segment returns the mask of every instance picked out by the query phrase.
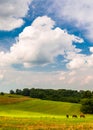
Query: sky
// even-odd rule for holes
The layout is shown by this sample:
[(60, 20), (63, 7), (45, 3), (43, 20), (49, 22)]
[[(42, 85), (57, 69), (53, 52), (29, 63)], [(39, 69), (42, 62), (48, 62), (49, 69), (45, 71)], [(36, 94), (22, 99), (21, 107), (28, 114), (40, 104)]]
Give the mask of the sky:
[(93, 90), (93, 42), (93, 0), (51, 0), (0, 0), (0, 91), (8, 92), (12, 89), (13, 90), (27, 88), (33, 88), (54, 89), (61, 89), (84, 90)]

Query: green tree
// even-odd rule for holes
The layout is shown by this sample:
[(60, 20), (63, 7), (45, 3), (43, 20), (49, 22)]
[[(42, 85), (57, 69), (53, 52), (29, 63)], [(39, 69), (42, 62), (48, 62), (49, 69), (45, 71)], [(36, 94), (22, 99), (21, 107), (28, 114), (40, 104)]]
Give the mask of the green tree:
[(1, 92), (0, 94), (3, 95), (4, 95), (4, 92)]
[(92, 92), (88, 90), (86, 91), (84, 91), (82, 99), (83, 98), (91, 98), (92, 96)]
[(18, 89), (16, 89), (16, 94), (18, 95), (22, 95), (22, 90)]
[(10, 94), (14, 94), (16, 93), (12, 90), (10, 90)]
[(84, 99), (82, 99), (81, 104), (82, 104), (81, 109), (82, 112), (88, 114), (93, 114), (93, 98), (90, 99), (88, 98)]
[(30, 90), (28, 88), (24, 88), (22, 92), (22, 95), (26, 96), (30, 96)]

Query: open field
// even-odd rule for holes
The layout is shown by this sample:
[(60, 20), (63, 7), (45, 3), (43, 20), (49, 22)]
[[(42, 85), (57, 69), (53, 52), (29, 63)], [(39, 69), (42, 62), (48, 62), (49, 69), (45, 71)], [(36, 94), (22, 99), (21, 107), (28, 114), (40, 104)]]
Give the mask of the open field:
[(4, 130), (44, 130), (42, 129), (47, 130), (93, 130), (93, 126), (92, 117), (87, 117), (87, 119), (78, 119), (80, 118), (76, 119), (67, 119), (64, 117), (54, 117), (49, 116), (45, 117), (38, 117), (32, 118), (34, 117), (30, 118), (24, 118), (8, 117), (0, 117), (0, 126), (1, 130), (3, 129)]
[[(47, 130), (93, 130), (93, 116), (91, 115), (86, 115), (86, 118), (80, 118), (79, 116), (81, 112), (80, 111), (80, 104), (69, 103), (61, 102), (48, 101), (36, 99), (32, 99), (27, 97), (18, 96), (14, 95), (3, 95), (5, 96), (0, 96), (0, 130), (44, 130), (42, 129)], [(78, 118), (72, 118), (73, 113), (78, 115)], [(69, 114), (71, 116), (68, 118), (66, 118), (65, 114)]]

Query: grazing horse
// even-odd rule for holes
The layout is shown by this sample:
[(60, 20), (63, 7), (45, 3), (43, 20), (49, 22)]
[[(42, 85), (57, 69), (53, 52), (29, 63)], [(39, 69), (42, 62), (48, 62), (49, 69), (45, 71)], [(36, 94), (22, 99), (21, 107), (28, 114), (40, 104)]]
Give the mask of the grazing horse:
[(77, 115), (73, 115), (71, 116), (77, 118)]
[(82, 114), (81, 113), (80, 118), (85, 118), (85, 116), (86, 115)]
[(69, 115), (67, 113), (66, 117), (69, 118)]

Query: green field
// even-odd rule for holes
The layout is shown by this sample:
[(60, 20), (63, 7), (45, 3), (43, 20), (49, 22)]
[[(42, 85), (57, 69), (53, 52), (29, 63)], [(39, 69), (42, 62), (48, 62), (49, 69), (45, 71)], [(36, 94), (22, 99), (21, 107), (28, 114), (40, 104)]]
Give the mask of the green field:
[[(44, 130), (42, 129), (47, 130), (93, 130), (93, 120), (92, 122), (93, 116), (91, 115), (86, 115), (86, 118), (80, 118), (79, 116), (81, 112), (80, 111), (80, 104), (71, 103), (59, 102), (52, 101), (48, 101), (37, 99), (33, 99), (26, 97), (15, 95), (7, 95), (1, 96), (0, 94), (0, 130)], [(72, 118), (72, 115), (75, 114), (79, 117), (77, 118)], [(68, 114), (71, 116), (68, 118), (66, 118), (66, 114)]]

